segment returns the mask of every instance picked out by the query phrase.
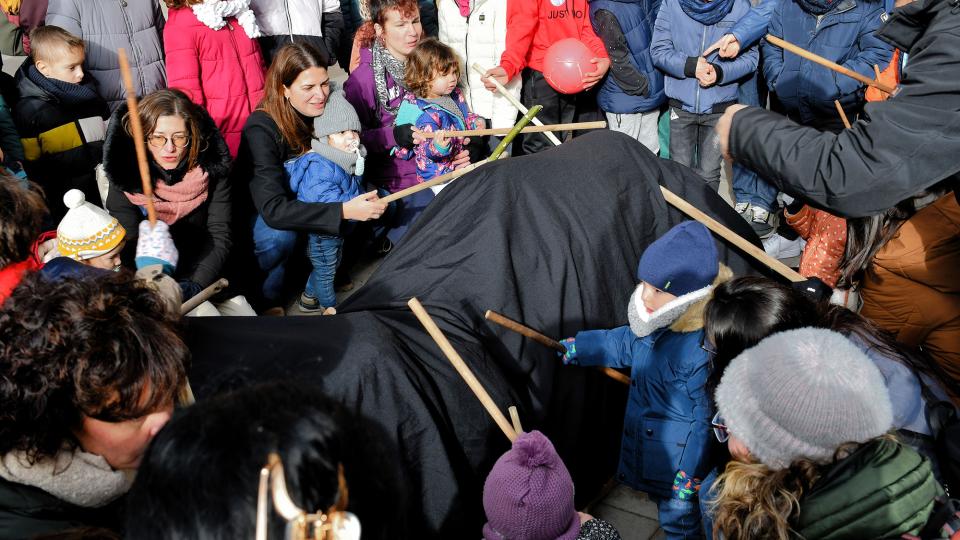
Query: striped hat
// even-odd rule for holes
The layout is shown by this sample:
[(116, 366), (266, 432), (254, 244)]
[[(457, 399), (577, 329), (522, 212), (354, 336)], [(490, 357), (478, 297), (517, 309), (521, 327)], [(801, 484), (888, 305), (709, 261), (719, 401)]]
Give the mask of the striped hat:
[(57, 228), (58, 249), (61, 255), (80, 261), (94, 258), (106, 254), (122, 243), (126, 233), (125, 229), (119, 224), (118, 220), (96, 205), (86, 202), (84, 193), (77, 189), (71, 189), (64, 196), (64, 203), (69, 209)]

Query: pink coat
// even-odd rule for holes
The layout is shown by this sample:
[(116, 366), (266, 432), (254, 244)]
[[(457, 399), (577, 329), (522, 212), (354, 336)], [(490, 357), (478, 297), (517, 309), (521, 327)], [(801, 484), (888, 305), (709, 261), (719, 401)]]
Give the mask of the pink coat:
[(170, 9), (164, 32), (168, 86), (185, 91), (194, 102), (204, 107), (216, 123), (229, 147), (231, 156), (235, 157), (240, 143), (241, 132), (248, 115), (257, 108), (264, 94), (266, 69), (257, 40), (248, 37), (234, 18), (227, 18), (227, 25), (220, 30), (214, 30), (200, 22), (189, 8)]

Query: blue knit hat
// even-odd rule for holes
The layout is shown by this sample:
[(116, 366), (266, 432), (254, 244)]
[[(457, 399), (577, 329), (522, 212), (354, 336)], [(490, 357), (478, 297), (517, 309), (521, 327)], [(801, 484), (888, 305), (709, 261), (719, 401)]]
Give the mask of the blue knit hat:
[(719, 270), (718, 254), (715, 243), (708, 229), (701, 223), (694, 221), (686, 221), (677, 225), (647, 247), (640, 259), (637, 274), (637, 278), (663, 291), (679, 297), (711, 285), (716, 278)]

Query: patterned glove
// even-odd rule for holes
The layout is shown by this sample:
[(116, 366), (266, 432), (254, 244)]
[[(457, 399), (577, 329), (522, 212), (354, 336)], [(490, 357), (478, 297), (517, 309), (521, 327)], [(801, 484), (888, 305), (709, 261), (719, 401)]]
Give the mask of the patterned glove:
[(689, 478), (685, 472), (680, 470), (675, 477), (672, 490), (672, 494), (673, 498), (683, 501), (691, 501), (696, 499), (700, 490), (702, 480), (695, 478)]
[(561, 344), (566, 348), (566, 352), (562, 354), (558, 352), (558, 355), (562, 357), (563, 362), (565, 365), (569, 364), (576, 358), (577, 354), (576, 347), (575, 338), (567, 338), (560, 341)]
[(164, 221), (157, 221), (152, 229), (148, 220), (144, 220), (139, 223), (139, 238), (137, 243), (135, 264), (138, 269), (154, 264), (162, 265), (165, 273), (172, 275), (177, 265), (179, 255), (169, 231), (169, 227)]

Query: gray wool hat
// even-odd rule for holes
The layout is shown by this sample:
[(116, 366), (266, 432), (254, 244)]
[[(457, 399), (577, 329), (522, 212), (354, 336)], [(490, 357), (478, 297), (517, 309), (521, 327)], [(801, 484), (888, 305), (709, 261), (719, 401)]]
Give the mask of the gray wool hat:
[(358, 116), (351, 104), (347, 101), (343, 92), (337, 88), (331, 88), (323, 113), (314, 119), (314, 137), (325, 142), (324, 138), (330, 134), (350, 130), (360, 132), (361, 126)]
[(893, 421), (892, 406), (882, 374), (870, 359), (853, 343), (843, 335), (826, 329), (803, 328), (774, 334), (734, 358), (725, 371), (716, 392), (716, 404), (729, 432), (743, 442), (757, 460), (774, 469), (785, 469), (796, 459), (805, 458), (823, 462), (829, 461), (838, 447), (845, 442), (865, 442), (890, 430)]

